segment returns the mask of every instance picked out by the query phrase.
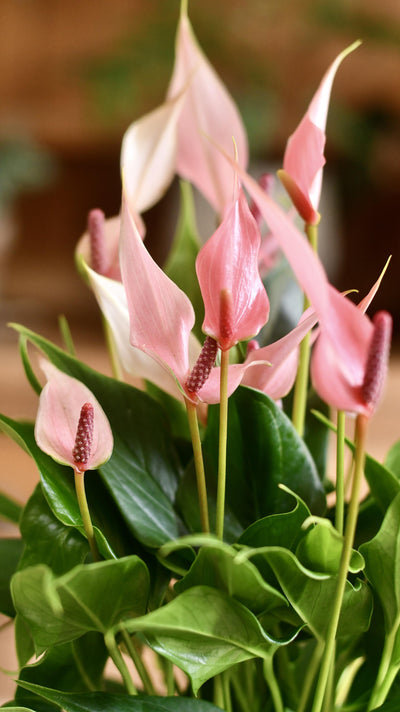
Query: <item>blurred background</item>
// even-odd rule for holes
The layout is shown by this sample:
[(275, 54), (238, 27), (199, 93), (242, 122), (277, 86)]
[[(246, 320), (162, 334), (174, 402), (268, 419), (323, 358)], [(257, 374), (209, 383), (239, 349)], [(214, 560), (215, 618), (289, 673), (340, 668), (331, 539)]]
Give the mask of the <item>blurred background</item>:
[[(88, 209), (100, 206), (108, 216), (118, 213), (120, 201), (119, 153), (122, 134), (132, 121), (162, 102), (173, 65), (174, 37), (179, 10), (179, 0), (49, 0), (2, 0), (0, 4), (0, 166), (1, 262), (0, 285), (3, 339), (4, 321), (26, 319), (34, 329), (36, 320), (52, 320), (62, 311), (87, 329), (98, 323), (93, 300), (74, 272), (73, 249), (84, 229)], [(286, 139), (298, 123), (326, 68), (339, 51), (360, 37), (364, 44), (343, 63), (335, 80), (328, 126), (326, 179), (333, 188), (336, 219), (332, 247), (335, 263), (335, 284), (342, 289), (354, 287), (367, 292), (390, 252), (393, 256), (390, 272), (373, 306), (391, 308), (398, 324), (400, 305), (397, 279), (400, 251), (400, 7), (398, 0), (235, 0), (192, 0), (189, 4), (190, 16), (200, 44), (236, 99), (248, 130), (253, 161), (280, 166)], [(171, 201), (170, 196), (147, 217), (149, 245), (158, 259), (163, 260), (175, 214), (166, 222)], [(324, 216), (326, 227), (332, 218)]]
[[(76, 274), (73, 257), (76, 242), (85, 229), (87, 212), (98, 206), (110, 217), (120, 210), (119, 152), (122, 135), (131, 122), (162, 102), (173, 65), (174, 39), (180, 0), (0, 0), (0, 410), (12, 417), (34, 417), (38, 401), (26, 382), (18, 355), (16, 334), (5, 325), (15, 320), (57, 341), (57, 316), (63, 312), (70, 322), (80, 357), (95, 368), (110, 372), (101, 336), (100, 318), (93, 298)], [(301, 118), (325, 70), (340, 51), (360, 37), (364, 44), (343, 63), (335, 80), (329, 116), (325, 183), (330, 207), (323, 214), (322, 229), (329, 233), (329, 266), (339, 289), (357, 288), (363, 296), (375, 280), (390, 253), (394, 257), (373, 307), (390, 309), (395, 319), (395, 344), (399, 339), (400, 307), (399, 271), (400, 257), (400, 0), (189, 0), (189, 13), (199, 42), (237, 102), (247, 126), (254, 165), (280, 167), (286, 140)], [(400, 368), (396, 357), (392, 363), (387, 393), (374, 426), (370, 451), (379, 458), (399, 436)], [(1, 435), (2, 474), (0, 488), (24, 502), (39, 477), (27, 456)], [(147, 244), (159, 262), (165, 258), (177, 215), (175, 185), (159, 205), (144, 217), (148, 228)], [(10, 645), (3, 644), (0, 664), (9, 669), (13, 661)], [(0, 682), (0, 700), (7, 700), (8, 688), (4, 677)], [(0, 533), (9, 532), (3, 521)]]

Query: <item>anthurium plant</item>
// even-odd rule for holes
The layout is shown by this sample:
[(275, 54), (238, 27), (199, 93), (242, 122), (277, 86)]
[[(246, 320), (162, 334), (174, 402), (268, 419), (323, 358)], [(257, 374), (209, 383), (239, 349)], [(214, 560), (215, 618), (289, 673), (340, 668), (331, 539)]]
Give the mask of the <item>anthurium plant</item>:
[[(40, 482), (22, 511), (4, 496), (0, 500), (1, 513), (20, 525), (21, 539), (1, 539), (0, 610), (14, 622), (19, 669), (15, 696), (5, 707), (18, 712), (159, 712), (276, 712), (393, 711), (400, 709), (400, 443), (395, 444), (382, 465), (366, 453), (366, 434), (384, 387), (391, 337), (391, 316), (384, 311), (367, 316), (385, 268), (367, 295), (341, 294), (329, 281), (318, 253), (319, 200), (322, 188), (326, 119), (335, 72), (358, 43), (343, 51), (327, 70), (300, 124), (289, 139), (279, 176), (289, 196), (283, 208), (273, 197), (274, 176), (252, 177), (249, 172), (246, 131), (234, 102), (197, 43), (183, 1), (177, 32), (175, 64), (164, 104), (128, 127), (121, 148), (122, 201), (120, 214), (106, 219), (100, 208), (90, 210), (87, 230), (76, 248), (77, 268), (100, 304), (114, 377), (102, 375), (75, 357), (68, 328), (63, 321), (64, 349), (19, 324), (20, 351), (28, 380), (39, 396), (36, 423), (20, 422), (1, 414), (0, 427), (31, 455), (40, 471)], [(181, 180), (181, 214), (168, 262), (160, 268), (146, 249), (144, 212), (158, 201), (177, 173)], [(192, 198), (192, 187), (201, 192), (215, 211), (215, 233), (198, 237)], [(328, 439), (336, 441), (336, 461), (327, 466)]]

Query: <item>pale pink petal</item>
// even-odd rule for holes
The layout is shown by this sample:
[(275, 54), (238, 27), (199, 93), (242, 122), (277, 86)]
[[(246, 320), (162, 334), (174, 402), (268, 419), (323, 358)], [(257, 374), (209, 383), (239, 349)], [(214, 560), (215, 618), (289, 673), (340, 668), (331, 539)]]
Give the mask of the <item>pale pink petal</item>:
[(195, 320), (194, 312), (189, 299), (167, 276), (157, 265), (147, 251), (141, 239), (131, 215), (127, 202), (123, 198), (121, 232), (121, 268), (122, 278), (126, 293), (130, 322), (130, 344), (147, 353), (171, 369), (177, 379), (183, 383), (189, 368), (189, 336)]
[(184, 93), (184, 104), (179, 118), (178, 133), (177, 172), (196, 186), (220, 215), (232, 198), (232, 173), (223, 158), (206, 137), (210, 137), (233, 157), (233, 148), (232, 137), (235, 139), (239, 161), (244, 168), (247, 164), (248, 158), (247, 136), (240, 116), (230, 95), (198, 45), (187, 16), (184, 12), (180, 19), (177, 35), (175, 64), (167, 95), (170, 99)]
[(297, 326), (286, 335), (274, 343), (253, 351), (246, 357), (245, 364), (249, 365), (253, 362), (263, 360), (268, 362), (272, 365), (255, 365), (244, 374), (243, 385), (247, 385), (262, 391), (275, 400), (283, 398), (291, 389), (296, 377), (298, 358), (298, 348), (301, 341), (317, 322), (316, 314), (307, 311), (303, 316)]
[(40, 448), (58, 462), (74, 467), (73, 451), (81, 409), (85, 403), (90, 403), (94, 410), (94, 425), (92, 445), (89, 458), (86, 464), (86, 469), (95, 469), (108, 460), (111, 455), (113, 447), (113, 437), (108, 420), (102, 408), (92, 393), (84, 384), (61, 371), (49, 362), (42, 359), (41, 366), (47, 378), (47, 382), (41, 393), (35, 427), (35, 439)]
[[(243, 191), (240, 189), (238, 197), (231, 205), (218, 229), (200, 250), (196, 262), (196, 270), (205, 307), (205, 318), (203, 324), (203, 331), (214, 338), (224, 348), (229, 348), (238, 342), (256, 335), (269, 317), (269, 301), (259, 274), (258, 266), (261, 237), (257, 224), (249, 209)], [(232, 307), (230, 315), (232, 330), (231, 342), (226, 345), (222, 343), (221, 328), (221, 294), (222, 290), (228, 290), (232, 296)]]
[[(220, 367), (215, 367), (212, 370), (207, 380), (204, 385), (197, 394), (200, 400), (208, 404), (215, 404), (220, 402)], [(228, 378), (228, 397), (237, 389), (241, 382), (244, 374), (249, 364), (241, 363), (243, 364), (233, 364), (229, 365)]]
[(124, 183), (124, 189), (131, 209), (140, 213), (154, 205), (163, 195), (171, 183), (175, 173), (177, 142), (177, 126), (179, 115), (183, 105), (183, 97), (181, 93), (143, 117), (133, 123), (126, 132), (123, 139), (121, 151), (121, 167)]
[(309, 205), (310, 210), (318, 211), (322, 181), (322, 168), (325, 163), (324, 150), (326, 137), (325, 132), (327, 116), (332, 86), (337, 69), (345, 57), (358, 46), (360, 42), (356, 42), (339, 54), (325, 74), (310, 104), (306, 113), (297, 128), (288, 140), (283, 163), (283, 169), (295, 183)]
[(379, 288), (384, 275), (388, 267), (391, 257), (389, 257), (378, 279), (374, 284), (368, 293), (358, 304), (358, 308), (365, 313), (370, 305), (376, 294)]
[[(86, 268), (87, 275), (100, 308), (111, 330), (120, 363), (124, 372), (136, 378), (150, 381), (166, 392), (172, 395), (176, 398), (181, 399), (182, 395), (175, 378), (171, 373), (170, 369), (163, 366), (151, 356), (130, 344), (130, 332), (129, 315), (125, 290), (121, 283), (99, 275), (92, 270)], [(201, 349), (197, 341), (198, 353)]]
[(235, 168), (240, 179), (252, 198), (256, 202), (263, 217), (289, 263), (299, 283), (316, 312), (319, 320), (324, 320), (329, 308), (328, 280), (323, 266), (319, 258), (315, 253), (305, 237), (297, 228), (291, 220), (269, 195), (265, 193), (255, 180), (242, 169), (228, 156), (224, 154), (229, 163)]
[(373, 326), (370, 320), (358, 307), (332, 287), (329, 287), (331, 305), (328, 318), (320, 324), (320, 332), (313, 350), (311, 362), (311, 376), (313, 384), (320, 397), (333, 407), (346, 411), (357, 412), (366, 412), (366, 408), (361, 396), (361, 387), (364, 381), (367, 358), (373, 331)]

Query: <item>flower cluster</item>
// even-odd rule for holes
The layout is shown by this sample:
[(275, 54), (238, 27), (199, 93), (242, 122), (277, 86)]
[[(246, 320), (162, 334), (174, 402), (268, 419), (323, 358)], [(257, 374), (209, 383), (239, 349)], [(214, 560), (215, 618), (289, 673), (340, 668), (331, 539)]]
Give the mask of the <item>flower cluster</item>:
[[(122, 197), (120, 214), (107, 219), (98, 207), (89, 213), (87, 230), (75, 249), (78, 268), (94, 293), (102, 313), (115, 377), (104, 377), (33, 332), (17, 325), (27, 377), (40, 395), (35, 426), (0, 416), (0, 425), (31, 453), (41, 473), (41, 483), (21, 514), (23, 549), (13, 568), (6, 613), (17, 614), (17, 643), (21, 670), (15, 704), (41, 707), (40, 697), (66, 710), (155, 710), (156, 684), (142, 652), (150, 648), (163, 673), (163, 709), (186, 712), (272, 710), (279, 712), (371, 710), (384, 703), (400, 667), (397, 642), (400, 629), (399, 585), (400, 449), (393, 448), (384, 467), (365, 455), (366, 430), (383, 391), (391, 339), (391, 316), (386, 312), (366, 316), (385, 270), (358, 305), (330, 283), (318, 254), (319, 201), (323, 183), (325, 128), (334, 76), (358, 42), (342, 52), (328, 68), (305, 114), (288, 141), (279, 176), (293, 204), (289, 214), (273, 199), (271, 175), (255, 180), (249, 173), (246, 130), (233, 100), (198, 45), (182, 1), (173, 71), (163, 104), (128, 127), (121, 148)], [(182, 216), (170, 259), (162, 269), (147, 251), (144, 213), (163, 196), (176, 174), (182, 179)], [(302, 291), (302, 314), (280, 338), (264, 340), (263, 334), (276, 304), (269, 293), (270, 276), (286, 262)], [(215, 212), (217, 229), (202, 242), (196, 238), (189, 183), (203, 195)], [(345, 420), (348, 413), (356, 423), (350, 468), (351, 490), (346, 504), (344, 469)], [(336, 485), (327, 482), (327, 430), (337, 430)], [(40, 364), (47, 380), (43, 388), (35, 376), (26, 345), (28, 341), (41, 351)], [(114, 695), (103, 667), (110, 657), (123, 678)], [(360, 485), (364, 473), (371, 488), (359, 514)], [(122, 651), (131, 656), (140, 682), (133, 680)], [(87, 499), (84, 482), (88, 470), (98, 470), (90, 479)], [(30, 657), (46, 652), (38, 665), (29, 667)], [(368, 657), (374, 646), (382, 649), (381, 659)], [(332, 506), (325, 496), (331, 487), (337, 494)], [(310, 400), (318, 410), (310, 426)], [(336, 410), (336, 424), (326, 416)], [(181, 680), (172, 665), (183, 671)]]

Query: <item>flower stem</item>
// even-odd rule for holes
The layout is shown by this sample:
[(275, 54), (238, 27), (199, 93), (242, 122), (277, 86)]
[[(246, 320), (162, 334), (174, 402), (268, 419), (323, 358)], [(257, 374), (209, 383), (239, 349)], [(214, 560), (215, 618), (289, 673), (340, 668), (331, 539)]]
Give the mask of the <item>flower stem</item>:
[(273, 667), (273, 655), (269, 655), (263, 662), (264, 677), (269, 687), (274, 706), (275, 712), (284, 712), (284, 708), (281, 694), (280, 690), (275, 674)]
[(344, 411), (337, 411), (336, 458), (336, 497), (335, 520), (335, 524), (337, 531), (341, 534), (343, 534), (344, 519), (344, 506), (345, 484), (344, 459), (345, 455), (345, 421), (346, 419)]
[(323, 642), (320, 638), (316, 643), (316, 646), (314, 650), (307, 669), (302, 688), (298, 711), (299, 712), (303, 712), (306, 708), (312, 688), (316, 676), (323, 652)]
[(379, 669), (378, 673), (371, 696), (368, 708), (368, 712), (380, 706), (384, 703), (398, 669), (397, 665), (390, 665), (397, 634), (400, 623), (400, 616), (398, 616), (389, 632), (386, 636)]
[(86, 496), (84, 482), (84, 477), (85, 473), (74, 467), (74, 472), (75, 486), (79, 508), (88, 541), (94, 562), (100, 561), (100, 557), (95, 538), (91, 519)]
[(216, 536), (222, 540), (224, 528), (225, 501), (226, 479), (226, 464), (227, 442), (228, 408), (228, 377), (229, 355), (229, 350), (221, 351), (220, 389), (220, 413), (219, 436), (218, 484), (217, 489), (216, 518)]
[(115, 665), (120, 673), (127, 691), (129, 695), (136, 695), (137, 691), (125, 661), (116, 643), (114, 636), (110, 631), (105, 634), (105, 640), (106, 646)]
[(188, 399), (185, 399), (188, 420), (192, 443), (196, 476), (200, 514), (201, 528), (203, 533), (209, 533), (210, 529), (209, 524), (208, 506), (206, 484), (201, 442), (198, 423), (196, 405)]
[[(299, 361), (297, 374), (294, 391), (292, 418), (293, 425), (301, 437), (304, 433), (305, 417), (306, 411), (308, 386), (310, 353), (310, 334), (306, 334), (300, 345), (299, 354)], [(306, 224), (305, 229), (309, 242), (314, 251), (317, 252), (318, 246), (318, 231), (316, 225)], [(308, 299), (305, 295), (303, 307), (305, 311), (311, 304)]]
[(141, 680), (143, 684), (144, 691), (149, 695), (156, 695), (156, 693), (153, 684), (145, 666), (141, 657), (133, 642), (129, 633), (125, 630), (123, 630), (122, 633), (125, 645), (128, 652), (135, 666)]
[(113, 376), (116, 380), (120, 381), (124, 380), (123, 372), (117, 350), (114, 337), (112, 331), (108, 322), (103, 315), (102, 319), (105, 338), (108, 352), (110, 359), (111, 368)]
[(364, 469), (365, 453), (365, 442), (368, 420), (365, 415), (359, 414), (356, 421), (356, 441), (355, 464), (351, 497), (349, 506), (336, 588), (334, 604), (327, 631), (323, 656), (312, 708), (312, 712), (321, 712), (334, 654), (336, 636), (345, 589), (357, 522), (359, 503), (359, 496), (362, 477)]

